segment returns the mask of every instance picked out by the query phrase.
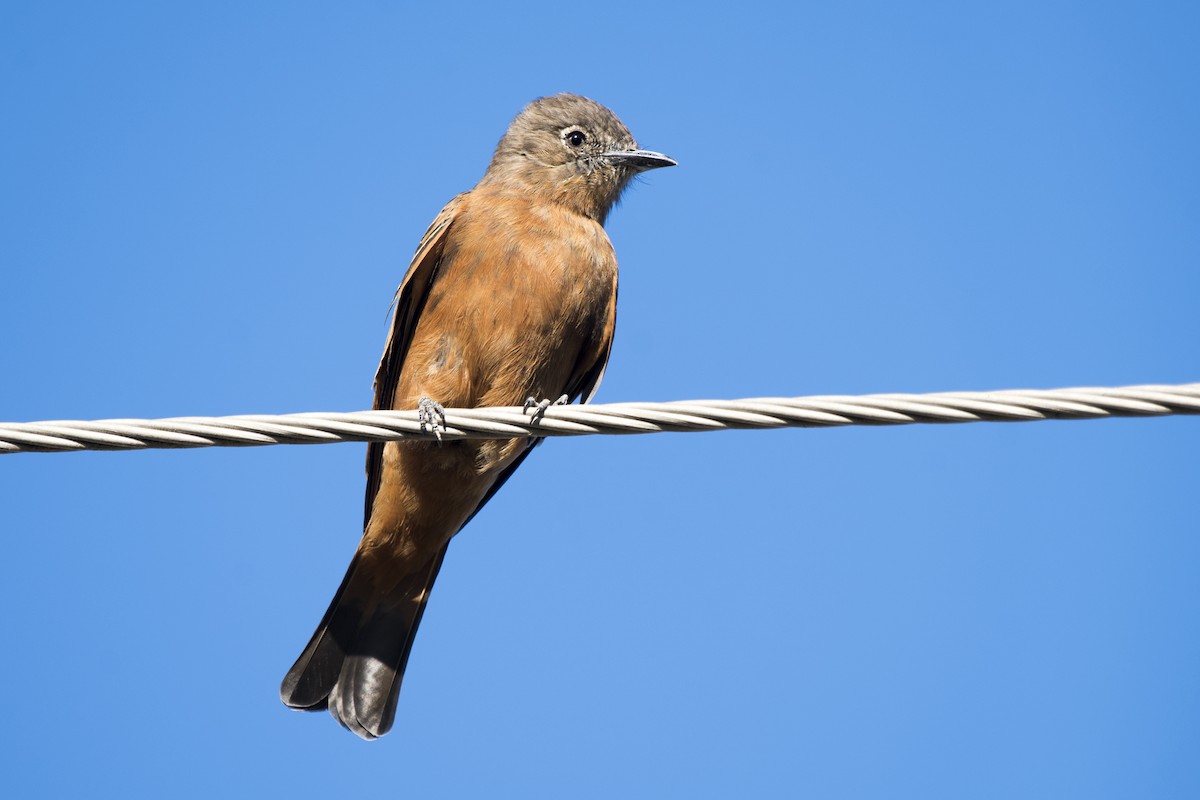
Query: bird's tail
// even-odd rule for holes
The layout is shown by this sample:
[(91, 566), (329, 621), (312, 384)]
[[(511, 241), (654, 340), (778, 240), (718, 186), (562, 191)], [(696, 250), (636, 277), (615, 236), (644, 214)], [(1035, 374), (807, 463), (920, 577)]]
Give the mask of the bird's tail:
[(308, 645), (282, 681), (281, 698), (286, 706), (303, 710), (328, 710), (341, 724), (364, 739), (374, 739), (386, 733), (393, 724), (402, 677), (418, 625), (445, 554), (445, 547), (425, 566), (388, 587), (375, 586), (371, 578), (372, 570), (362, 569), (363, 552), (356, 553), (339, 588)]

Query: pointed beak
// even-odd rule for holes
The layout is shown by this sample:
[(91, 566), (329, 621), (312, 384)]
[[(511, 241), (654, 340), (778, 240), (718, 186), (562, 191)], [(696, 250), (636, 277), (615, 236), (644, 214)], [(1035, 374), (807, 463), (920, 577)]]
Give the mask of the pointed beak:
[(626, 151), (613, 151), (602, 153), (601, 157), (608, 160), (615, 165), (624, 166), (639, 172), (662, 167), (675, 166), (677, 162), (664, 154), (647, 150), (628, 150)]

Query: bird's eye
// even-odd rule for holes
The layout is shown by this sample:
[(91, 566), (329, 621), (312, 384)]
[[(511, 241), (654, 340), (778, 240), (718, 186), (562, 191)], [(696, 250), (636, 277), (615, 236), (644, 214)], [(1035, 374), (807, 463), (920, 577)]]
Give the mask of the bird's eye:
[(587, 135), (582, 131), (575, 129), (565, 134), (565, 140), (569, 146), (577, 148), (583, 145), (587, 140)]

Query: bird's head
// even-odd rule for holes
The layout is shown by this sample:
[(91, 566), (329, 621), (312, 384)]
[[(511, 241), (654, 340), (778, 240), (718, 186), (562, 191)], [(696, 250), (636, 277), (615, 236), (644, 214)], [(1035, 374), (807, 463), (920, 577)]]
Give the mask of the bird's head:
[(602, 223), (631, 178), (645, 170), (676, 165), (675, 161), (660, 153), (640, 149), (628, 129), (611, 110), (585, 97), (568, 93), (534, 100), (516, 117), (499, 143), (481, 185), (496, 185), (537, 194), (563, 204)]

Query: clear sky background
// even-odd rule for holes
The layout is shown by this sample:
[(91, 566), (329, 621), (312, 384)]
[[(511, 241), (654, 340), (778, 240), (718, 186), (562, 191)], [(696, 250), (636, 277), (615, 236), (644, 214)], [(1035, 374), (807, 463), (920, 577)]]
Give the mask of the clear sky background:
[[(634, 185), (608, 224), (622, 267), (616, 346), (598, 402), (1200, 381), (1200, 14), (1195, 3), (1039, 3), (816, 3), (647, 6), (612, 4), (162, 4), (4, 3), (0, 19), (0, 420), (29, 420), (365, 409), (393, 294), (419, 236), (446, 200), (475, 183), (510, 120), (531, 98), (569, 89), (612, 106), (643, 144), (680, 161)], [(412, 653), (393, 733), (365, 744), (322, 715), (285, 710), (277, 686), (324, 611), (360, 534), (364, 445), (0, 456), (1, 765), (12, 796), (669, 797), (1147, 798), (1200, 796), (1200, 419), (1162, 419), (597, 437), (547, 442), (452, 546)]]

